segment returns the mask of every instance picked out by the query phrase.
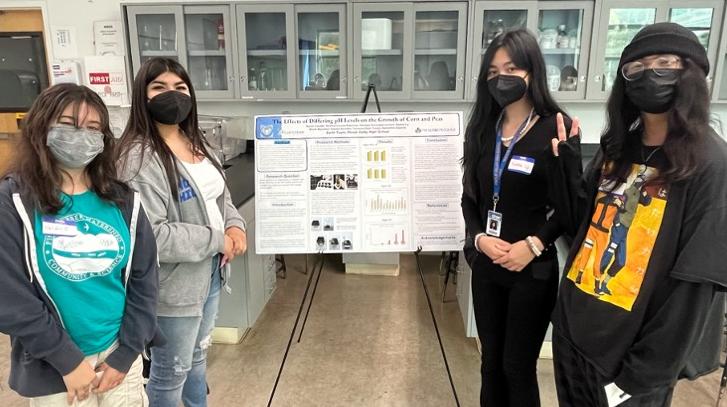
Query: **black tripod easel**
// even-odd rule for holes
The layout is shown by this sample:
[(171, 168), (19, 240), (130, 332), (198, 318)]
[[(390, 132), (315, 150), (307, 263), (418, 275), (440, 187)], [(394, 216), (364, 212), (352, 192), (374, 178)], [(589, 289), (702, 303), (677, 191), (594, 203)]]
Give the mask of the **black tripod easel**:
[[(302, 316), (303, 320), (297, 342), (300, 343), (303, 332), (310, 312), (321, 275), (323, 271), (325, 259), (323, 251), (320, 250), (317, 264), (313, 266), (313, 272), (309, 275), (306, 287), (286, 348), (267, 406), (270, 407), (273, 403), (278, 385), (297, 330)], [(432, 304), (430, 295), (424, 278), (419, 255), (422, 250), (420, 246), (414, 254), (416, 259), (416, 265), (425, 295), (447, 373), (456, 406), (459, 407), (460, 403), (456, 390), (434, 311)], [(381, 109), (379, 100), (374, 84), (369, 84), (360, 113), (366, 113), (367, 108), (371, 93), (373, 93), (378, 112), (381, 113)], [(447, 267), (451, 269), (453, 265), (456, 274), (456, 264), (458, 258), (450, 255)], [(304, 315), (303, 312), (314, 277), (317, 273), (308, 305)], [(306, 270), (308, 270), (308, 256), (306, 253)]]
[(446, 298), (446, 293), (450, 278), (452, 279), (452, 283), (456, 285), (457, 283), (457, 271), (459, 263), (459, 252), (455, 251), (451, 251), (447, 252), (442, 252), (441, 256), (440, 265), (440, 274), (444, 276), (444, 283), (442, 291), (442, 297), (441, 302), (444, 303)]
[(368, 104), (371, 93), (373, 93), (374, 96), (377, 109), (378, 112), (381, 113), (381, 109), (379, 99), (374, 84), (369, 84), (368, 87), (363, 103), (361, 110), (361, 113), (365, 113), (367, 109)]

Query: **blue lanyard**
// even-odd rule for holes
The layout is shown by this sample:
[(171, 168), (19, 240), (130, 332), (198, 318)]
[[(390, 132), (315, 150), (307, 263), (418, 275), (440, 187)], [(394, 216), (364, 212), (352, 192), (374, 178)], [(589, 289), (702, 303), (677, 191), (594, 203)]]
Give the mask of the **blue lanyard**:
[(501, 122), (505, 110), (503, 110), (496, 123), (496, 139), (495, 152), (493, 166), (493, 210), (495, 211), (500, 197), (501, 187), (501, 179), (507, 163), (511, 155), (515, 145), (522, 137), (526, 128), (528, 127), (533, 117), (533, 110), (531, 110), (529, 116), (519, 127), (514, 136), (515, 136), (501, 160), (502, 133)]

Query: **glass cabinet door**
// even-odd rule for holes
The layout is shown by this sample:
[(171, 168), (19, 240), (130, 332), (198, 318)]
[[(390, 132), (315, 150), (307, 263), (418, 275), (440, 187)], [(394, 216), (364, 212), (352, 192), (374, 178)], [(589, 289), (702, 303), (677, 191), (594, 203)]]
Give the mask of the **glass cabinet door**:
[(680, 1), (671, 1), (668, 13), (668, 21), (674, 22), (688, 28), (695, 33), (707, 52), (709, 59), (712, 63), (710, 67), (711, 72), (708, 76), (708, 86), (712, 86), (716, 63), (719, 40), (720, 21), (724, 5), (722, 0), (695, 0), (686, 4)]
[(411, 90), (411, 83), (408, 79), (412, 72), (411, 33), (412, 20), (411, 15), (411, 4), (355, 4), (355, 32), (358, 36), (354, 43), (354, 77), (354, 86), (357, 96), (362, 98), (368, 88), (369, 84), (373, 84), (378, 93), (389, 98), (408, 98)]
[[(727, 101), (727, 29), (722, 30), (720, 45), (717, 56), (710, 61), (716, 66), (711, 70), (714, 72), (714, 89), (712, 93), (712, 99), (715, 101)], [(727, 27), (727, 15), (722, 22), (722, 27)], [(710, 45), (714, 42), (718, 42), (715, 36), (711, 42), (710, 40)], [(715, 24), (715, 26), (719, 26), (719, 24)]]
[(543, 54), (546, 65), (547, 82), (550, 91), (560, 100), (569, 99), (583, 99), (585, 94), (588, 51), (590, 43), (590, 29), (592, 21), (593, 2), (570, 2), (568, 8), (558, 7), (564, 5), (560, 3), (551, 10), (545, 2), (540, 8), (538, 20), (538, 41)]
[(240, 92), (243, 98), (283, 97), (288, 98), (295, 98), (294, 75), (294, 58), (290, 48), (295, 46), (289, 43), (289, 39), (295, 38), (292, 27), (293, 5), (260, 6), (254, 5), (238, 5), (238, 27), (242, 27), (239, 34), (239, 43), (241, 66), (241, 87)]
[(175, 6), (131, 6), (127, 8), (131, 41), (131, 52), (134, 74), (144, 62), (153, 57), (168, 57), (176, 60), (186, 66), (186, 56), (184, 52), (184, 33), (181, 7)]
[(465, 39), (466, 31), (466, 4), (455, 4), (423, 4), (415, 6), (414, 47), (414, 66), (412, 84), (414, 97), (418, 99), (431, 98), (462, 98), (463, 94)]
[(345, 5), (296, 5), (298, 68), (297, 72), (298, 96), (306, 98), (345, 98), (347, 92), (346, 69), (346, 52)]
[(591, 78), (591, 83), (589, 87), (589, 97), (605, 99), (610, 91), (616, 76), (620, 74), (618, 70), (618, 64), (623, 50), (643, 27), (657, 21), (657, 8), (653, 6), (654, 2), (636, 0), (605, 3), (602, 11), (601, 22), (599, 32), (599, 46), (595, 60), (599, 64)]
[(715, 10), (712, 8), (700, 8), (691, 7), (687, 8), (671, 8), (669, 11), (669, 21), (679, 24), (689, 29), (697, 35), (701, 44), (707, 49), (709, 47), (712, 22)]
[(202, 98), (228, 98), (233, 96), (232, 58), (230, 51), (230, 33), (229, 6), (192, 6), (184, 8), (184, 13), (187, 60), (187, 69), (195, 89)]
[(477, 1), (475, 15), (475, 38), (473, 42), (470, 89), (470, 99), (474, 99), (476, 95), (477, 83), (484, 54), (496, 36), (508, 29), (517, 28), (527, 28), (536, 33), (535, 20), (537, 1)]

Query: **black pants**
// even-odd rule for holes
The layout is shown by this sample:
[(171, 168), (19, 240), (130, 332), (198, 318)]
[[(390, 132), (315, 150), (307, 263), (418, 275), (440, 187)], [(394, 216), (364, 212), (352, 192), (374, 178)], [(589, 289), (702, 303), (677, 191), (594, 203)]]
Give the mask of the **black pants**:
[[(576, 351), (567, 340), (555, 333), (553, 339), (554, 362), (557, 393), (560, 407), (607, 407), (608, 403), (606, 398), (604, 386), (614, 381), (605, 377), (589, 362)], [(670, 407), (674, 387), (664, 386), (644, 395), (635, 396), (623, 402), (619, 407)]]
[(486, 279), (475, 271), (472, 278), (473, 302), (479, 338), (482, 345), (482, 363), (481, 367), (482, 383), (480, 398), (480, 406), (495, 407), (536, 407), (540, 405), (536, 368), (539, 354), (556, 298), (557, 288), (557, 264), (553, 261), (556, 272), (547, 280), (534, 279), (529, 272), (525, 272), (511, 284), (502, 284)]

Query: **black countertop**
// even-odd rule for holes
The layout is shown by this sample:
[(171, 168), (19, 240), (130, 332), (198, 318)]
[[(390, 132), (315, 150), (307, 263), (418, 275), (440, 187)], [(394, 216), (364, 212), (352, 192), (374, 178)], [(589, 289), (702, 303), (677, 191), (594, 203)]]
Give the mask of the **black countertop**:
[(233, 204), (238, 208), (254, 196), (255, 192), (254, 177), (255, 170), (254, 155), (251, 151), (231, 159), (225, 162), (225, 172), (227, 180), (227, 185), (230, 192)]

